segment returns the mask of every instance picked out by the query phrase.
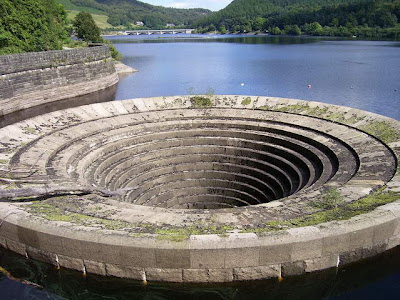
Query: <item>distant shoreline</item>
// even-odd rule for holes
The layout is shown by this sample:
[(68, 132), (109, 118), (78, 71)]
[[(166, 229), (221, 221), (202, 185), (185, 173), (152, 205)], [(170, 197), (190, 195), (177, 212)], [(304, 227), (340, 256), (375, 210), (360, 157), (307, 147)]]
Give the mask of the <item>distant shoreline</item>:
[(400, 42), (400, 40), (385, 38), (381, 38), (373, 37), (369, 38), (361, 37), (354, 37), (332, 36), (319, 36), (303, 34), (299, 35), (283, 35), (285, 34), (277, 35), (273, 35), (268, 33), (250, 32), (248, 33), (228, 33), (224, 34), (218, 33), (203, 33), (185, 34), (181, 35), (177, 34), (168, 34), (158, 35), (154, 34), (150, 35), (140, 35), (114, 34), (110, 34), (102, 35), (102, 37), (114, 37), (118, 36), (123, 37), (123, 36), (138, 37), (144, 36), (147, 37), (156, 36), (160, 39), (196, 39), (204, 38), (204, 39), (212, 37), (220, 38), (237, 36), (238, 37), (272, 37), (297, 38), (334, 39), (358, 41), (385, 41)]

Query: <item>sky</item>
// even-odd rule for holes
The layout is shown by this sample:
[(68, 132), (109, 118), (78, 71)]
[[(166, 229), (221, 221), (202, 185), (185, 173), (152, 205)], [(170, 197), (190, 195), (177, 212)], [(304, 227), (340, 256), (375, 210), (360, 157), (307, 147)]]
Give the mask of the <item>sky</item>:
[(231, 0), (140, 0), (140, 1), (152, 4), (153, 5), (159, 5), (168, 7), (181, 8), (204, 8), (209, 9), (213, 11), (216, 11), (221, 9), (225, 7), (230, 3), (233, 1)]

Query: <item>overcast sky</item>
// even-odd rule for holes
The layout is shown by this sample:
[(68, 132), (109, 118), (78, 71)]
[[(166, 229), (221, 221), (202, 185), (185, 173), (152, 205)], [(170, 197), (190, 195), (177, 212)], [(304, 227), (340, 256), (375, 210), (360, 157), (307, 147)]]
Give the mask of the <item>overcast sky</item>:
[(209, 9), (215, 11), (219, 10), (225, 7), (234, 0), (140, 0), (140, 1), (148, 3), (155, 5), (159, 5), (168, 7), (183, 8), (204, 8)]

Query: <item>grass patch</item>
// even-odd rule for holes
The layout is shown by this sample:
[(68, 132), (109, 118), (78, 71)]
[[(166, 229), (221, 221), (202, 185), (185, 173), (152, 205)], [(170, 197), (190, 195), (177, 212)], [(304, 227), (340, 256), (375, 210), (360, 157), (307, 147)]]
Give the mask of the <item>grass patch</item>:
[(375, 121), (377, 122), (372, 122), (359, 128), (360, 129), (378, 138), (382, 141), (386, 143), (389, 143), (394, 142), (400, 139), (400, 135), (398, 131), (387, 123), (382, 121)]
[(241, 104), (245, 106), (252, 104), (251, 103), (251, 99), (252, 98), (248, 97), (246, 98), (243, 100), (242, 100)]
[(210, 107), (212, 106), (212, 102), (210, 98), (199, 96), (193, 96), (195, 97), (191, 97), (190, 100), (192, 104), (193, 107), (200, 108)]
[(85, 11), (96, 14), (105, 14), (107, 13), (103, 11), (92, 7), (88, 7), (74, 4), (69, 0), (56, 0), (57, 2), (62, 4), (67, 11), (70, 10)]
[[(108, 16), (103, 14), (98, 14), (90, 12), (96, 24), (100, 29), (110, 28), (114, 27), (112, 25), (107, 22), (109, 17)], [(75, 17), (81, 12), (78, 10), (68, 10), (67, 13), (67, 18), (71, 21), (75, 20)]]

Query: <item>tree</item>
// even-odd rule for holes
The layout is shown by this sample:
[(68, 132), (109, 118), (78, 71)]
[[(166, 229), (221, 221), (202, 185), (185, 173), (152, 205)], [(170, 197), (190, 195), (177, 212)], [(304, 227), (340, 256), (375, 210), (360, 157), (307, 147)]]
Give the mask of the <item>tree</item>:
[(274, 35), (280, 35), (281, 33), (281, 31), (279, 27), (273, 27), (270, 31), (271, 34)]
[(333, 25), (331, 26), (338, 27), (339, 26), (339, 22), (338, 18), (334, 17), (336, 18), (333, 18), (331, 24)]
[(62, 49), (62, 47), (69, 39), (67, 24), (66, 13), (63, 7), (54, 0), (0, 0), (0, 54), (19, 53), (24, 52), (54, 50)]
[(218, 29), (221, 34), (226, 34), (227, 32), (227, 30), (225, 26), (224, 25), (220, 25)]
[(285, 34), (292, 35), (300, 35), (301, 33), (301, 31), (299, 27), (297, 26), (299, 25), (286, 25), (283, 30), (284, 35)]
[(215, 32), (216, 30), (216, 28), (214, 24), (211, 24), (208, 28), (208, 32)]
[(323, 35), (323, 28), (318, 22), (314, 22), (310, 24), (305, 24), (304, 27), (305, 32), (310, 35)]
[(92, 42), (94, 43), (101, 42), (104, 40), (100, 37), (101, 32), (100, 28), (96, 25), (91, 14), (87, 12), (81, 11), (76, 17), (73, 23), (76, 34), (77, 37), (87, 42)]

